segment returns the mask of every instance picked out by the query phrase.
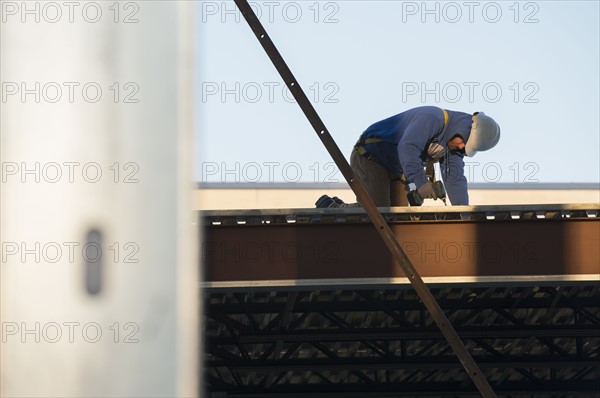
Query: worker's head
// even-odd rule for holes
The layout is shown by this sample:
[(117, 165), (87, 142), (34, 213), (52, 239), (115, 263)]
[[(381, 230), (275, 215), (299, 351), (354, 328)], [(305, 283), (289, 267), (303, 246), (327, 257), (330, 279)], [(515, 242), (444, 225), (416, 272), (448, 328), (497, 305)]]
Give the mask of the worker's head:
[(472, 123), (470, 135), (465, 146), (465, 154), (470, 157), (474, 156), (477, 152), (489, 150), (497, 144), (500, 138), (500, 127), (493, 119), (482, 112), (476, 112), (472, 117), (473, 122)]

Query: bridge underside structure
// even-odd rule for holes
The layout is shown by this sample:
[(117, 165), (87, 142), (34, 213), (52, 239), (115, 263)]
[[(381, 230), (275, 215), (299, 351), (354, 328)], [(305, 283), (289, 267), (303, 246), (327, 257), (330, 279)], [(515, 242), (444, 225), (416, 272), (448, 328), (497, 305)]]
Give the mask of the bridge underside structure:
[[(362, 209), (297, 209), (293, 210), (210, 211), (202, 213), (203, 234), (204, 378), (208, 397), (464, 397), (480, 395), (397, 264), (393, 260)], [(408, 255), (496, 393), (505, 397), (600, 397), (600, 205), (574, 205), (467, 206), (382, 209), (384, 215)]]

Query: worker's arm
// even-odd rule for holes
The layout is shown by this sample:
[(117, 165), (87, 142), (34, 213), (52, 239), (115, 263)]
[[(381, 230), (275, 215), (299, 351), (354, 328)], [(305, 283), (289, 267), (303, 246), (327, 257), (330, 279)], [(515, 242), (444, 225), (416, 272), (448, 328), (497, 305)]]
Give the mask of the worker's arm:
[(443, 181), (447, 193), (450, 200), (453, 205), (468, 205), (469, 201), (467, 185), (467, 180), (464, 174), (464, 162), (462, 154), (450, 153), (448, 156), (441, 159), (440, 163)]
[(441, 127), (441, 121), (434, 118), (428, 115), (422, 115), (415, 118), (405, 130), (397, 148), (401, 167), (408, 181), (415, 184), (417, 189), (429, 182), (424, 171), (423, 162), (421, 155), (428, 143), (435, 135)]

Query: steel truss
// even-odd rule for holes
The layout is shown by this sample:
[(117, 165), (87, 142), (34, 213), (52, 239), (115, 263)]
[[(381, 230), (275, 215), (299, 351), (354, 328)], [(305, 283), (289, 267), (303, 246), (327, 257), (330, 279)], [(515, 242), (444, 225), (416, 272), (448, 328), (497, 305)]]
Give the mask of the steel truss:
[[(374, 290), (328, 290), (230, 291), (210, 290), (205, 293), (205, 379), (210, 397), (371, 397), (480, 396), (441, 333), (413, 290), (397, 287)], [(440, 287), (431, 289), (433, 294), (497, 394), (508, 397), (600, 397), (600, 285), (588, 282), (584, 285)]]

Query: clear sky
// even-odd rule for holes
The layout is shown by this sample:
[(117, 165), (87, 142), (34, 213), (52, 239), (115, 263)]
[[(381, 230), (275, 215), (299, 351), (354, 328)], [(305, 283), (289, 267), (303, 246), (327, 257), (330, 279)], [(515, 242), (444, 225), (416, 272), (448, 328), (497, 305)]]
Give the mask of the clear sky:
[[(502, 139), (494, 149), (467, 159), (466, 174), (470, 182), (598, 182), (600, 178), (600, 34), (599, 30), (600, 10), (598, 1), (459, 1), (455, 2), (389, 1), (250, 1), (271, 37), (347, 158), (359, 134), (372, 123), (415, 106), (430, 105), (468, 112), (484, 111), (501, 125)], [(195, 2), (198, 33), (196, 89), (197, 121), (195, 180), (208, 182), (340, 182), (344, 180), (311, 127), (232, 1)]]

